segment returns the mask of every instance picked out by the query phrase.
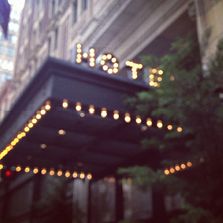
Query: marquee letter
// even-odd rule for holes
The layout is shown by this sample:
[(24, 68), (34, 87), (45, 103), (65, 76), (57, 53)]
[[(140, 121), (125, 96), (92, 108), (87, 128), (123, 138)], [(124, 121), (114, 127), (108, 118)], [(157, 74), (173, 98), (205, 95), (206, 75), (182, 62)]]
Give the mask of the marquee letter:
[(88, 63), (90, 67), (94, 67), (95, 65), (95, 60), (96, 62), (95, 55), (95, 49), (90, 47), (89, 52), (83, 52), (82, 47), (82, 46), (79, 42), (76, 46), (76, 63), (80, 64), (81, 63), (84, 61), (84, 62), (88, 62)]
[(126, 61), (126, 66), (131, 68), (132, 76), (133, 79), (137, 79), (138, 77), (138, 71), (142, 69), (143, 67), (143, 65), (141, 64), (135, 63), (131, 61)]
[(118, 73), (119, 69), (119, 63), (116, 57), (110, 53), (106, 53), (101, 56), (101, 59), (100, 64), (102, 68), (102, 70), (106, 71), (109, 74), (114, 74)]

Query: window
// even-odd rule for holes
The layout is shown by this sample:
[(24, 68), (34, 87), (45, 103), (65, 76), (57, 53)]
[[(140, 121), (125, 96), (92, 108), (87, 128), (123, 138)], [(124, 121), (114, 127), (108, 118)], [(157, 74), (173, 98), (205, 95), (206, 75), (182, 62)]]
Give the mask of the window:
[(72, 20), (74, 24), (77, 20), (77, 0), (74, 0), (73, 3), (73, 10), (72, 8), (73, 13), (73, 17)]
[(54, 45), (54, 49), (56, 50), (57, 49), (58, 41), (58, 28), (56, 28), (55, 33), (55, 37), (54, 42), (55, 40)]
[(86, 10), (88, 6), (88, 0), (82, 0), (82, 11)]
[(51, 15), (53, 16), (55, 12), (55, 0), (52, 0), (52, 11)]
[(51, 51), (51, 37), (49, 37), (48, 40), (48, 55), (50, 55)]

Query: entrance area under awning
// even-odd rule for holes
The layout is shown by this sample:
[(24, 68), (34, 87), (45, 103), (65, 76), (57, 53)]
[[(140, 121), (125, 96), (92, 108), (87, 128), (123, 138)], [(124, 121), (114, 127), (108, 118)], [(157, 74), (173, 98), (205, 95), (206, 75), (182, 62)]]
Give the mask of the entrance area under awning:
[[(100, 178), (115, 172), (118, 167), (132, 165), (145, 162), (152, 166), (156, 166), (159, 159), (159, 153), (155, 150), (146, 151), (142, 149), (140, 143), (143, 137), (156, 134), (161, 134), (161, 130), (157, 128), (152, 119), (148, 118), (143, 119), (135, 114), (126, 104), (126, 99), (141, 91), (148, 90), (147, 86), (143, 83), (127, 79), (123, 77), (108, 75), (101, 71), (85, 67), (62, 61), (57, 59), (50, 58), (45, 61), (31, 82), (18, 99), (8, 115), (1, 125), (2, 133), (0, 137), (0, 147), (2, 148), (0, 158), (4, 165), (17, 167), (26, 172), (33, 171), (37, 172), (44, 168), (44, 174), (51, 172), (49, 170), (60, 171), (60, 175), (67, 173), (71, 177), (73, 172), (88, 174), (90, 179), (92, 175), (96, 178)], [(142, 126), (150, 127), (145, 131), (142, 131)]]

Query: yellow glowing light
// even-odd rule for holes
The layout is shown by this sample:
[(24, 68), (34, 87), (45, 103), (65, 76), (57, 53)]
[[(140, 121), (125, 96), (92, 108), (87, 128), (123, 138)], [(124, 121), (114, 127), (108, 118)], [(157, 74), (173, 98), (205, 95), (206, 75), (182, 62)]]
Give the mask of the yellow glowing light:
[(80, 174), (80, 179), (84, 179), (85, 177), (85, 175), (82, 171)]
[(37, 119), (33, 118), (32, 121), (33, 124), (36, 124), (37, 123)]
[(19, 172), (23, 169), (19, 166), (16, 167), (16, 172)]
[(92, 179), (92, 174), (87, 174), (87, 179), (90, 180)]
[(78, 177), (78, 173), (76, 172), (73, 173), (73, 178), (77, 178)]
[(150, 71), (153, 73), (157, 73), (157, 69), (154, 68)]
[(135, 63), (131, 61), (126, 61), (126, 66), (131, 68), (132, 76), (133, 79), (137, 79), (138, 78), (138, 74), (139, 70), (140, 70), (144, 67), (143, 66), (142, 64)]
[(168, 169), (165, 169), (164, 172), (165, 175), (169, 175), (170, 173)]
[(62, 176), (63, 173), (62, 170), (58, 170), (57, 175), (58, 176)]
[(39, 119), (37, 120), (41, 119), (42, 115), (41, 117), (41, 114), (36, 114), (36, 119)]
[(41, 171), (41, 174), (44, 175), (48, 172), (47, 171), (44, 167)]
[(93, 105), (90, 105), (89, 108), (89, 112), (90, 114), (94, 114), (95, 113), (95, 109)]
[(106, 65), (105, 65), (102, 67), (104, 71), (107, 71), (108, 70), (108, 66)]
[(68, 178), (71, 176), (71, 173), (68, 171), (65, 172), (65, 177)]
[(76, 46), (78, 47), (76, 48), (81, 48), (83, 46), (79, 43), (78, 42)]
[(0, 164), (0, 169), (1, 171), (4, 167), (3, 164)]
[(88, 53), (83, 53), (83, 58), (87, 59), (88, 57)]
[(54, 176), (55, 174), (55, 172), (52, 168), (49, 172), (50, 177), (51, 176)]
[(163, 74), (163, 70), (158, 70), (158, 74), (161, 75)]
[(46, 114), (46, 110), (45, 109), (41, 109), (40, 113), (41, 115), (45, 115)]
[(34, 126), (33, 123), (29, 123), (28, 126), (30, 128), (32, 128)]
[(158, 77), (157, 79), (159, 83), (160, 82), (162, 81), (162, 77)]
[(34, 174), (36, 174), (40, 171), (39, 170), (38, 168), (34, 168), (33, 171)]
[(25, 127), (24, 130), (25, 132), (29, 132), (30, 130), (30, 128), (29, 127)]
[(180, 171), (180, 166), (178, 165), (176, 165), (175, 168), (176, 171)]
[(27, 167), (23, 170), (27, 173), (30, 172), (30, 168), (28, 167)]
[(114, 66), (115, 67), (115, 64), (118, 64), (118, 63), (115, 63), (116, 62), (117, 60), (114, 56), (111, 60), (113, 64), (115, 62)]
[(107, 117), (107, 109), (106, 108), (102, 108), (101, 111), (101, 117), (103, 118)]
[(173, 128), (173, 126), (169, 124), (168, 126), (167, 124), (167, 129), (170, 130), (174, 129)]
[(75, 107), (76, 111), (81, 111), (82, 107), (80, 102), (77, 102)]
[(59, 129), (61, 130), (58, 130), (58, 134), (61, 135), (65, 135), (66, 133), (67, 132), (63, 129)]
[(124, 119), (126, 123), (130, 123), (131, 121), (131, 117), (129, 113), (125, 113), (125, 115)]
[(69, 104), (68, 105), (68, 100), (64, 99), (62, 105), (63, 108), (66, 109), (67, 109)]
[(188, 161), (187, 164), (188, 167), (192, 167), (192, 162)]
[(136, 116), (136, 122), (137, 124), (141, 124), (142, 122), (142, 120), (140, 116)]
[(120, 119), (119, 118), (119, 113), (116, 109), (113, 113), (113, 118), (116, 120)]
[(186, 165), (185, 164), (181, 164), (181, 168), (184, 169), (186, 168)]
[(157, 122), (157, 126), (158, 128), (162, 128), (163, 126), (163, 124), (161, 120), (158, 120)]
[(48, 112), (51, 108), (51, 105), (49, 103), (45, 105), (45, 108)]
[(109, 68), (107, 72), (110, 74), (112, 74), (112, 72), (113, 72), (111, 68)]
[(175, 169), (174, 168), (170, 168), (169, 172), (170, 170), (170, 173), (174, 174), (172, 173), (175, 173)]
[(147, 126), (152, 126), (152, 119), (151, 118), (147, 118), (146, 122)]
[(183, 128), (181, 127), (177, 127), (177, 132), (179, 132), (179, 133), (183, 131)]

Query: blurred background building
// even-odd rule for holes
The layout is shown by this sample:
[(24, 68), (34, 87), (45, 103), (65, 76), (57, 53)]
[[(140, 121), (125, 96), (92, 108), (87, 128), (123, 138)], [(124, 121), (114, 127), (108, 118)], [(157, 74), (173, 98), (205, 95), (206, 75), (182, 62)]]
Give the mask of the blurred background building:
[[(60, 0), (26, 0), (22, 14), (20, 25), (15, 64), (13, 67), (13, 64), (17, 39), (18, 24), (19, 18), (17, 14), (12, 11), (11, 18), (11, 22), (9, 26), (9, 39), (5, 41), (0, 33), (0, 78), (1, 82), (12, 79), (8, 84), (2, 86), (2, 92), (0, 96), (0, 102), (1, 120), (4, 116), (5, 112), (16, 99), (35, 74), (43, 61), (49, 56), (55, 57), (69, 61), (74, 61), (74, 53), (76, 45), (79, 41), (86, 48), (95, 47), (97, 56), (103, 52), (111, 52), (119, 58), (121, 67), (124, 68), (124, 61), (131, 59), (137, 62), (141, 55), (150, 54), (161, 56), (168, 52), (170, 45), (176, 38), (185, 36), (189, 34), (196, 35), (200, 45), (201, 55), (201, 59), (204, 69), (207, 69), (208, 61), (214, 53), (218, 42), (223, 36), (223, 27), (221, 21), (223, 21), (223, 0), (138, 0)], [(131, 183), (125, 183), (124, 189), (127, 202), (134, 199), (134, 204), (126, 203), (125, 217), (138, 219), (142, 218), (147, 220), (151, 215), (151, 205), (145, 206), (145, 200), (143, 205), (138, 205), (136, 199), (142, 201), (139, 190), (132, 190)], [(94, 186), (95, 193), (104, 194), (104, 198), (108, 200), (105, 195), (107, 192), (104, 185), (106, 181), (110, 186), (109, 192), (111, 195), (113, 180), (106, 180), (98, 186)], [(95, 216), (95, 222), (114, 222), (113, 215), (108, 215), (102, 216)], [(176, 208), (176, 203), (179, 204), (179, 197), (169, 198), (168, 207), (170, 210)], [(112, 209), (104, 204), (103, 201), (98, 202), (94, 209), (98, 210), (102, 207), (108, 210)], [(150, 189), (145, 193), (145, 197), (150, 204)], [(81, 190), (85, 190), (79, 185), (75, 185)], [(29, 222), (27, 221), (17, 221), (20, 222)]]

